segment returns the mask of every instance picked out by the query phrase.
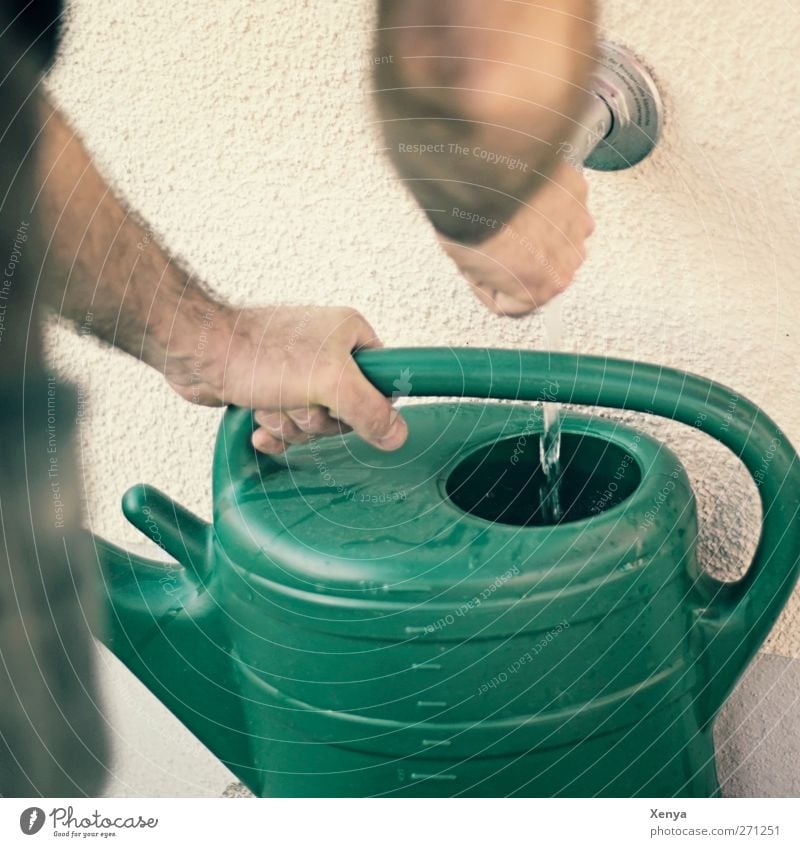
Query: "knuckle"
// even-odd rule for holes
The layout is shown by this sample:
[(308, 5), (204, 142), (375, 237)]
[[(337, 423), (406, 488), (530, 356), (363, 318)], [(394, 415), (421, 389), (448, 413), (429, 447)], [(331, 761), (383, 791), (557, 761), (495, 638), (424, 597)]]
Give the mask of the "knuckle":
[(312, 433), (321, 431), (325, 426), (327, 419), (327, 415), (319, 408), (311, 409), (304, 409), (294, 410), (288, 413), (296, 425), (303, 433)]
[(260, 426), (272, 431), (280, 431), (282, 422), (282, 416), (280, 412), (255, 411), (254, 418)]
[(490, 312), (496, 315), (502, 315), (503, 311), (494, 298), (493, 298), (483, 301)]
[(565, 269), (563, 273), (560, 276), (560, 289), (564, 289), (571, 285), (574, 280), (575, 275), (575, 271), (571, 269)]
[(379, 438), (386, 434), (391, 425), (391, 416), (389, 407), (381, 405), (365, 410), (360, 423), (360, 427), (363, 433), (371, 438)]
[(358, 310), (352, 307), (347, 306), (338, 308), (338, 315), (339, 319), (342, 324), (365, 323), (366, 321)]
[(252, 445), (258, 451), (270, 455), (278, 454), (283, 452), (285, 448), (284, 444), (264, 429), (260, 428), (254, 431), (251, 440)]

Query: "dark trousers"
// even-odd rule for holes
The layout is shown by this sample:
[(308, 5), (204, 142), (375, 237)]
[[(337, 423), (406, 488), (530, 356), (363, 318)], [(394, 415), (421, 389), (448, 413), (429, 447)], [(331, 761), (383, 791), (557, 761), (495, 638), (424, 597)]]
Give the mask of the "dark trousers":
[[(37, 226), (34, 200), (38, 187), (35, 170), (36, 111), (32, 95), (42, 70), (4, 35), (0, 37), (0, 273), (0, 796), (90, 796), (98, 794), (105, 771), (106, 749), (103, 719), (97, 696), (91, 633), (96, 625), (94, 550), (80, 531), (80, 493), (73, 446), (75, 415), (73, 391), (50, 377), (42, 352), (39, 306), (44, 288), (58, 281), (39, 277), (43, 263), (43, 243)], [(0, 8), (0, 32), (8, 25)]]

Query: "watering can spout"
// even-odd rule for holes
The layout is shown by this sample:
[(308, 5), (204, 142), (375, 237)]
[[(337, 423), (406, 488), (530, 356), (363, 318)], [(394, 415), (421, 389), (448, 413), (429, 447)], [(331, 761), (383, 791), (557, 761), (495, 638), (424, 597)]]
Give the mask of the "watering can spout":
[(212, 527), (153, 487), (138, 484), (124, 495), (123, 510), (129, 520), (177, 561), (169, 562), (146, 559), (95, 536), (92, 540), (106, 597), (107, 619), (100, 639), (211, 752), (247, 784), (252, 777), (251, 755), (229, 646), (222, 617), (212, 593), (213, 575), (208, 568)]

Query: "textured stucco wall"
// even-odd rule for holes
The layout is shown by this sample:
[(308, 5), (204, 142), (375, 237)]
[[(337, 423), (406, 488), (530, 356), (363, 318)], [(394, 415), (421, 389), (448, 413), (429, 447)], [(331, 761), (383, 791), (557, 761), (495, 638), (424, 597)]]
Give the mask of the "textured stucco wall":
[[(388, 344), (461, 344), (542, 347), (542, 319), (507, 322), (482, 312), (434, 241), (433, 234), (378, 151), (368, 99), (368, 51), (372, 0), (244, 0), (96, 3), (74, 0), (63, 54), (49, 84), (116, 187), (203, 279), (236, 301), (349, 303), (363, 311)], [(800, 9), (795, 2), (773, 2), (757, 13), (743, 0), (645, 5), (632, 0), (606, 0), (603, 13), (606, 35), (634, 47), (654, 69), (666, 100), (668, 121), (662, 146), (650, 160), (631, 173), (591, 175), (591, 202), (598, 224), (580, 280), (565, 297), (568, 347), (685, 367), (730, 384), (762, 405), (799, 445), (798, 389), (800, 286), (798, 131), (800, 127)], [(153, 482), (204, 516), (209, 514), (209, 461), (218, 412), (192, 407), (171, 394), (158, 375), (116, 353), (58, 331), (53, 334), (53, 362), (85, 387), (88, 412), (80, 431), (89, 522), (96, 531), (118, 541), (141, 541), (119, 514), (119, 496), (130, 483)], [(718, 573), (737, 573), (753, 549), (758, 515), (752, 486), (727, 454), (679, 427), (642, 420), (641, 425), (669, 440), (689, 466), (699, 496), (704, 528), (703, 557)], [(788, 656), (800, 655), (800, 603), (795, 597), (766, 649)], [(152, 792), (177, 790), (166, 769), (152, 782)], [(109, 689), (135, 701), (137, 690), (116, 676)]]

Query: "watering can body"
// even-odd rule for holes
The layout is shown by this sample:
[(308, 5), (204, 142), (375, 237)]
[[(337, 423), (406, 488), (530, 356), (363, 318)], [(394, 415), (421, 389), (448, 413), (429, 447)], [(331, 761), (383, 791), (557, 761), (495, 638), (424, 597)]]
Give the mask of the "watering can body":
[(562, 459), (568, 515), (558, 525), (544, 525), (533, 510), (541, 417), (533, 407), (483, 402), (439, 403), (406, 407), (410, 438), (400, 451), (383, 454), (351, 435), (292, 448), (284, 460), (259, 455), (250, 447), (251, 413), (231, 408), (223, 418), (214, 458), (214, 525), (207, 525), (148, 485), (131, 488), (122, 504), (127, 515), (145, 534), (174, 556), (178, 565), (149, 564), (98, 541), (110, 602), (109, 642), (114, 650), (254, 792), (263, 796), (712, 796), (718, 792), (711, 733), (714, 717), (783, 605), (797, 575), (798, 536), (792, 525), (800, 494), (796, 455), (771, 421), (740, 397), (732, 419), (729, 392), (706, 381), (632, 363), (503, 351), (409, 350), (362, 354), (360, 365), (386, 393), (401, 374), (414, 393), (570, 401), (652, 410), (713, 433), (738, 452), (755, 476), (760, 467), (765, 528), (756, 561), (741, 583), (719, 584), (700, 571), (696, 556), (697, 516), (689, 480), (678, 458), (661, 443), (610, 419), (570, 414), (563, 419)]

